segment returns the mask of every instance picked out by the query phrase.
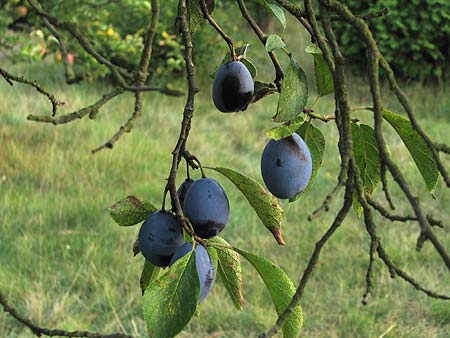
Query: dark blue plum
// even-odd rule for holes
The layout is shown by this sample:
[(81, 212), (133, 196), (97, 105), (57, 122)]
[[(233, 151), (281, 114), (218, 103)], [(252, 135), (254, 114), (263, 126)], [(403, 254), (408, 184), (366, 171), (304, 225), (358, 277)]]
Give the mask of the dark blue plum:
[[(215, 279), (215, 268), (213, 263), (207, 251), (201, 244), (196, 246), (195, 251), (196, 266), (199, 278), (200, 284), (200, 294), (198, 303), (202, 303), (212, 289)], [(192, 243), (186, 243), (178, 249), (172, 257), (170, 261), (170, 267), (179, 259), (187, 254), (192, 251)]]
[(254, 91), (254, 83), (251, 74), (243, 63), (239, 61), (231, 61), (222, 65), (216, 74), (214, 80), (212, 94), (213, 100), (216, 107), (220, 112), (237, 112), (246, 109), (252, 99)]
[(298, 134), (295, 133), (290, 136), (276, 141), (272, 139), (267, 144), (263, 152), (261, 160), (261, 170), (263, 179), (268, 189), (272, 194), (281, 199), (285, 199), (292, 198), (305, 189), (310, 180), (312, 172), (312, 159), (309, 149), (304, 141)]
[(208, 178), (202, 178), (194, 181), (186, 194), (183, 206), (183, 211), (190, 221), (197, 235), (203, 238), (210, 238), (218, 235), (224, 228), (228, 220), (229, 214), (229, 204), (228, 199), (223, 189), (214, 179)]
[(181, 206), (183, 207), (184, 200), (187, 192), (190, 187), (194, 181), (195, 180), (190, 179), (186, 179), (179, 187), (177, 191), (178, 197), (180, 201)]
[(151, 214), (147, 220), (142, 225), (138, 237), (138, 241), (140, 250), (146, 259), (157, 266), (161, 267), (165, 267), (169, 265), (170, 259), (177, 249), (184, 244), (184, 239), (181, 225), (180, 224), (173, 214), (163, 211), (158, 211)]

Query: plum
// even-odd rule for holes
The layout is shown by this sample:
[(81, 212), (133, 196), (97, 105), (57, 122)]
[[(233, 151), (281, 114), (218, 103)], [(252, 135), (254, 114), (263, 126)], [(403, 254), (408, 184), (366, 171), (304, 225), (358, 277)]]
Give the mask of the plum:
[(187, 178), (179, 187), (177, 191), (178, 196), (181, 206), (183, 207), (184, 200), (187, 192), (190, 187), (194, 181), (193, 179)]
[[(198, 303), (201, 304), (207, 296), (212, 289), (215, 279), (215, 268), (213, 263), (207, 251), (203, 246), (199, 244), (195, 248), (195, 254), (196, 266), (200, 282), (200, 294)], [(172, 266), (176, 261), (192, 251), (192, 243), (186, 243), (177, 249), (175, 253), (172, 257), (170, 261), (170, 266)]]
[(186, 194), (183, 206), (183, 210), (186, 216), (190, 221), (196, 234), (202, 238), (210, 238), (218, 235), (224, 228), (228, 220), (229, 214), (229, 204), (228, 199), (222, 187), (214, 179), (208, 178), (202, 178), (193, 182)]
[(268, 189), (272, 194), (281, 199), (285, 199), (292, 198), (305, 189), (310, 180), (312, 172), (312, 160), (310, 152), (306, 144), (298, 134), (294, 133), (290, 136), (276, 141), (272, 139), (268, 142), (263, 152), (261, 160), (261, 170), (263, 179)]
[(172, 213), (160, 210), (151, 214), (146, 221), (142, 225), (138, 237), (139, 248), (146, 259), (157, 266), (161, 267), (165, 267), (169, 265), (170, 259), (177, 249), (184, 244), (184, 239), (181, 225)]
[(246, 109), (253, 96), (254, 90), (254, 83), (251, 74), (243, 63), (239, 61), (231, 61), (222, 65), (215, 76), (213, 86), (212, 95), (214, 103), (217, 109), (222, 112), (237, 112)]

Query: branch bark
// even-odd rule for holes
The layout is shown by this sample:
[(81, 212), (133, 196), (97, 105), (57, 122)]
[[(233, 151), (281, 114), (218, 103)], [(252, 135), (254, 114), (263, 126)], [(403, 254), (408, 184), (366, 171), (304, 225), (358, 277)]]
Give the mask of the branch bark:
[(121, 333), (104, 334), (95, 332), (81, 331), (69, 331), (58, 329), (51, 329), (39, 326), (30, 320), (19, 313), (15, 308), (11, 306), (7, 300), (6, 296), (0, 291), (0, 303), (2, 306), (4, 311), (8, 313), (19, 322), (30, 329), (35, 336), (39, 337), (45, 335), (50, 337), (54, 337), (58, 336), (63, 337), (73, 337), (96, 338), (133, 338), (133, 336)]
[(0, 75), (7, 81), (9, 85), (13, 86), (14, 82), (22, 83), (33, 87), (40, 93), (48, 98), (52, 105), (52, 115), (54, 116), (57, 112), (58, 106), (64, 105), (64, 102), (57, 100), (55, 96), (42, 88), (42, 86), (35, 81), (30, 80), (25, 78), (21, 76), (14, 75), (1, 68), (0, 69)]

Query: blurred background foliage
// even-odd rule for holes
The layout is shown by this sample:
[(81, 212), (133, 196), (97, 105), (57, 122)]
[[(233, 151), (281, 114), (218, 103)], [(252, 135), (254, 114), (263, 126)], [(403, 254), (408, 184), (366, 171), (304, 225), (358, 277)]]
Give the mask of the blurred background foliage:
[[(369, 1), (347, 0), (346, 4), (357, 13), (367, 13), (385, 8), (389, 8), (389, 16), (370, 20), (370, 26), (382, 51), (400, 78), (409, 81), (439, 81), (448, 79), (448, 71), (450, 51), (450, 0), (416, 0), (412, 1), (390, 0), (373, 0)], [(109, 1), (105, 0), (42, 0), (41, 4), (48, 12), (62, 19), (77, 23), (82, 30), (94, 43), (96, 47), (103, 55), (127, 69), (133, 69), (139, 61), (139, 55), (143, 42), (143, 36), (151, 11), (150, 1), (134, 0)], [(2, 0), (0, 11), (0, 52), (10, 60), (16, 62), (34, 62), (53, 58), (57, 63), (61, 61), (57, 40), (52, 37), (24, 0)], [(183, 77), (183, 63), (179, 38), (176, 35), (176, 18), (177, 0), (166, 0), (161, 2), (162, 10), (158, 32), (154, 47), (154, 56), (151, 66), (152, 82)], [(366, 65), (366, 57), (363, 45), (359, 42), (350, 25), (336, 25), (339, 39), (348, 58), (348, 63), (354, 73), (365, 73)], [(61, 32), (65, 38), (73, 67), (76, 72), (88, 74), (90, 78), (104, 78), (108, 73), (106, 67), (99, 65), (79, 47), (74, 39)], [(241, 29), (242, 21), (236, 5), (233, 1), (217, 0), (215, 17), (227, 33), (234, 35)], [(216, 51), (221, 40), (213, 30), (204, 29), (201, 34), (195, 34), (194, 39), (196, 63), (207, 64)], [(273, 19), (268, 11), (256, 0), (248, 0), (247, 3), (258, 22), (270, 32), (273, 26)]]
[[(82, 31), (94, 44), (98, 51), (114, 63), (132, 71), (139, 62), (145, 31), (151, 15), (151, 1), (133, 0), (108, 1), (80, 0), (67, 1), (59, 0), (40, 0), (41, 4), (46, 11), (63, 20), (76, 23)], [(26, 1), (18, 0), (0, 1), (0, 53), (12, 63), (33, 62), (51, 59), (60, 63), (62, 59), (56, 38), (51, 35)], [(154, 56), (150, 67), (151, 77), (155, 81), (183, 77), (184, 64), (180, 40), (176, 33), (177, 0), (162, 0), (160, 22), (154, 44)], [(108, 74), (107, 68), (99, 64), (80, 47), (77, 42), (64, 31), (58, 30), (64, 39), (68, 53), (69, 62), (73, 65), (75, 72), (88, 74), (91, 79), (105, 78)], [(210, 53), (214, 51), (221, 40), (213, 30), (205, 30), (200, 34), (195, 34), (194, 39), (196, 63), (211, 61)], [(235, 4), (228, 1), (216, 1), (218, 19), (226, 31), (233, 32), (239, 31), (236, 23), (242, 20), (234, 15), (238, 12)], [(266, 10), (255, 2), (250, 4), (260, 17), (265, 15), (260, 13)], [(265, 25), (272, 21), (268, 12), (263, 19)]]
[[(372, 0), (368, 1), (352, 0), (346, 0), (345, 3), (356, 13), (366, 13), (388, 8), (389, 12), (387, 16), (369, 21), (369, 26), (383, 54), (391, 64), (396, 74), (404, 80), (411, 81), (436, 81), (448, 80), (449, 76), (450, 56), (450, 0)], [(367, 66), (365, 48), (350, 25), (336, 25), (337, 34), (353, 71), (360, 74), (365, 73)]]
[[(382, 51), (395, 70), (398, 76), (407, 81), (445, 80), (448, 76), (450, 48), (450, 0), (416, 0), (412, 1), (390, 0), (373, 0), (369, 1), (345, 0), (346, 4), (357, 13), (363, 13), (389, 8), (389, 16), (370, 20), (370, 26)], [(49, 13), (65, 20), (77, 23), (82, 31), (93, 41), (99, 52), (117, 64), (129, 70), (134, 69), (139, 61), (139, 53), (142, 47), (145, 28), (148, 23), (151, 12), (151, 1), (135, 0), (108, 1), (104, 0), (41, 0), (41, 4)], [(61, 54), (58, 49), (58, 42), (48, 31), (25, 0), (2, 0), (0, 12), (0, 54), (14, 62), (34, 62), (49, 58), (61, 63)], [(166, 0), (161, 2), (161, 15), (159, 28), (154, 47), (154, 57), (150, 66), (152, 82), (160, 82), (183, 77), (183, 62), (180, 41), (176, 34), (175, 22), (176, 18), (177, 0)], [(357, 74), (365, 73), (366, 57), (364, 47), (354, 35), (354, 31), (349, 24), (335, 25), (340, 40), (352, 71)], [(86, 75), (90, 78), (105, 78), (108, 73), (106, 67), (97, 64), (93, 58), (86, 54), (73, 38), (61, 31), (65, 38), (70, 60), (75, 71)], [(241, 16), (234, 1), (216, 0), (215, 18), (224, 29), (236, 39), (240, 30), (247, 25), (241, 26)], [(203, 29), (201, 34), (195, 34), (194, 39), (196, 63), (204, 65), (209, 63), (220, 44), (220, 37), (211, 29)], [(273, 18), (258, 0), (248, 0), (247, 4), (258, 22), (270, 33), (274, 30)], [(276, 26), (280, 35), (280, 27)]]

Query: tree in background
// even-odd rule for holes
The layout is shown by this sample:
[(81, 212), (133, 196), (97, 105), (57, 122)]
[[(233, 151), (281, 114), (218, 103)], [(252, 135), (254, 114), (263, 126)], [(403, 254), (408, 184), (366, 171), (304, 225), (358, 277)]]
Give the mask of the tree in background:
[[(308, 106), (309, 87), (304, 72), (279, 34), (267, 34), (257, 22), (243, 0), (235, 0), (243, 18), (264, 46), (273, 66), (273, 82), (267, 83), (256, 80), (256, 68), (246, 55), (247, 45), (237, 46), (217, 19), (224, 7), (216, 8), (214, 0), (185, 0), (164, 2), (164, 12), (158, 0), (148, 2), (127, 0), (120, 3), (83, 2), (75, 9), (72, 2), (28, 0), (26, 4), (19, 1), (6, 3), (0, 17), (4, 25), (1, 45), (9, 48), (13, 55), (39, 59), (47, 54), (47, 46), (64, 61), (67, 81), (71, 84), (93, 76), (102, 77), (106, 75), (115, 87), (91, 105), (65, 115), (58, 114), (58, 107), (63, 103), (35, 82), (0, 68), (0, 75), (11, 85), (18, 82), (33, 86), (50, 100), (53, 113), (46, 115), (29, 115), (28, 120), (56, 125), (87, 117), (94, 119), (103, 105), (126, 92), (134, 93), (134, 111), (115, 134), (92, 152), (109, 149), (138, 122), (143, 110), (142, 98), (145, 92), (154, 91), (173, 97), (184, 94), (165, 84), (153, 74), (179, 72), (183, 66), (187, 79), (188, 91), (179, 135), (172, 153), (172, 163), (163, 194), (162, 208), (156, 208), (152, 202), (129, 196), (110, 207), (111, 216), (121, 226), (131, 226), (165, 212), (181, 225), (185, 239), (197, 246), (204, 246), (236, 308), (240, 311), (243, 307), (241, 257), (249, 261), (268, 289), (278, 315), (275, 325), (259, 337), (271, 337), (281, 330), (285, 337), (298, 337), (303, 320), (300, 302), (309, 278), (314, 271), (322, 249), (342, 223), (352, 208), (360, 218), (370, 239), (366, 277), (366, 291), (361, 300), (365, 305), (373, 291), (374, 260), (380, 259), (392, 277), (398, 277), (430, 297), (449, 300), (450, 296), (440, 294), (428, 289), (392, 260), (379, 236), (374, 214), (378, 213), (388, 220), (401, 222), (414, 221), (418, 228), (417, 248), (419, 252), (426, 242), (433, 246), (450, 272), (450, 257), (435, 230), (443, 225), (439, 217), (425, 209), (390, 152), (384, 136), (383, 125), (390, 125), (404, 142), (419, 170), (428, 189), (432, 194), (440, 178), (449, 189), (450, 178), (439, 153), (450, 154), (450, 147), (432, 141), (417, 121), (412, 107), (397, 82), (394, 72), (379, 47), (367, 23), (387, 14), (387, 9), (354, 14), (343, 2), (335, 0), (319, 0), (316, 8), (310, 0), (305, 0), (302, 7), (287, 0), (254, 0), (286, 26), (285, 10), (291, 14), (309, 33), (313, 42), (306, 50), (314, 60), (317, 95)], [(339, 193), (344, 190), (340, 209), (329, 228), (317, 243), (297, 288), (281, 268), (266, 259), (236, 247), (221, 238), (202, 234), (189, 210), (181, 201), (175, 182), (182, 159), (188, 169), (200, 169), (204, 180), (208, 169), (226, 176), (241, 192), (280, 246), (285, 244), (280, 227), (283, 211), (275, 195), (286, 198), (274, 192), (264, 177), (270, 192), (250, 178), (229, 168), (213, 167), (203, 168), (200, 161), (188, 147), (188, 139), (195, 108), (195, 96), (197, 92), (193, 47), (203, 33), (202, 25), (208, 22), (217, 32), (229, 50), (215, 75), (215, 82), (233, 81), (244, 72), (252, 86), (251, 96), (241, 102), (240, 89), (231, 82), (213, 100), (219, 110), (228, 112), (243, 110), (270, 95), (279, 95), (278, 107), (271, 120), (276, 124), (265, 133), (272, 139), (296, 147), (303, 139), (310, 153), (311, 178), (298, 194), (288, 195), (290, 202), (294, 202), (306, 193), (321, 165), (326, 138), (314, 124), (333, 121), (339, 134), (338, 142), (341, 164), (336, 184), (309, 220), (314, 220), (329, 209), (330, 204), (340, 199)], [(158, 266), (146, 259), (141, 279), (144, 313), (150, 337), (174, 337), (185, 327), (196, 311), (203, 284), (196, 250), (189, 251), (162, 274)], [(351, 106), (348, 90), (350, 85), (345, 72), (346, 54), (334, 32), (344, 25), (351, 27), (353, 36), (364, 46), (371, 101), (367, 106)], [(19, 313), (0, 291), (0, 302), (5, 310), (37, 335), (80, 337), (129, 337), (121, 332), (110, 335), (88, 332), (70, 332), (40, 327)], [(384, 107), (380, 91), (380, 74), (382, 70), (407, 117), (393, 112)], [(397, 214), (389, 192), (389, 184), (396, 184), (411, 207), (411, 214)], [(334, 114), (325, 115), (313, 110), (319, 98), (332, 94), (336, 97)], [(30, 49), (17, 36), (31, 33), (41, 44), (39, 50)], [(361, 111), (369, 111), (374, 119), (371, 125), (361, 124), (357, 117)], [(380, 186), (384, 191), (384, 201), (375, 200), (373, 193)], [(284, 70), (277, 57), (285, 54), (289, 59), (289, 64)], [(231, 64), (239, 68), (238, 75), (227, 75)], [(135, 255), (144, 249), (141, 239), (134, 247)], [(170, 195), (171, 207), (166, 209), (166, 195)], [(119, 15), (120, 19), (111, 20), (110, 13)], [(307, 152), (303, 151), (297, 155), (304, 159)], [(98, 6), (96, 13), (92, 13), (92, 7)], [(82, 61), (77, 69), (77, 58)], [(176, 26), (169, 24), (175, 18)]]

